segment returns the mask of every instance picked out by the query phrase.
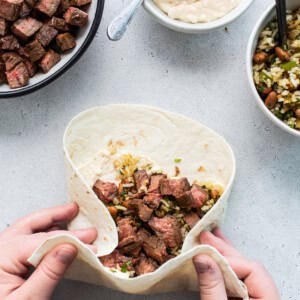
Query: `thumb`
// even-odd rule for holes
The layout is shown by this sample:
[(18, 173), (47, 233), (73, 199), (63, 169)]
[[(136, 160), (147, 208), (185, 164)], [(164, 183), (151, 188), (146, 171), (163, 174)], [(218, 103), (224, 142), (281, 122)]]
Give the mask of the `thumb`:
[(78, 252), (77, 248), (70, 244), (64, 244), (55, 248), (48, 253), (43, 259), (37, 268), (27, 281), (23, 285), (21, 288), (23, 295), (27, 295), (31, 299), (50, 299), (51, 296), (55, 288), (66, 272), (69, 267), (76, 257)]
[(193, 257), (194, 268), (195, 267), (198, 278), (199, 289), (200, 293), (200, 300), (214, 300), (216, 299), (221, 300), (228, 300), (226, 293), (223, 277), (221, 272), (216, 262), (208, 256), (203, 254)]

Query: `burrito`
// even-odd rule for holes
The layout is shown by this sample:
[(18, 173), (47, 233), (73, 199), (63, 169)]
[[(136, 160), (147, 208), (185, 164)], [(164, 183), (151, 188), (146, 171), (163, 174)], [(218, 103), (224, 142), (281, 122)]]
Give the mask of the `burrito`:
[(248, 299), (248, 294), (245, 286), (237, 277), (227, 262), (217, 250), (207, 245), (199, 245), (199, 234), (204, 230), (210, 230), (218, 226), (223, 222), (231, 189), (235, 174), (235, 159), (231, 148), (223, 138), (208, 128), (184, 116), (164, 111), (157, 108), (139, 105), (117, 104), (90, 109), (76, 116), (68, 125), (64, 135), (64, 147), (68, 189), (70, 201), (76, 202), (81, 210), (76, 218), (70, 222), (69, 229), (79, 229), (87, 227), (97, 227), (99, 234), (94, 244), (97, 248), (96, 254), (77, 239), (69, 235), (59, 235), (51, 238), (41, 245), (28, 261), (36, 267), (45, 254), (58, 244), (65, 243), (72, 243), (79, 249), (78, 256), (67, 273), (67, 278), (97, 284), (128, 293), (139, 294), (159, 293), (183, 290), (197, 290), (197, 277), (192, 262), (192, 257), (201, 253), (208, 255), (214, 259), (221, 269), (229, 297)]

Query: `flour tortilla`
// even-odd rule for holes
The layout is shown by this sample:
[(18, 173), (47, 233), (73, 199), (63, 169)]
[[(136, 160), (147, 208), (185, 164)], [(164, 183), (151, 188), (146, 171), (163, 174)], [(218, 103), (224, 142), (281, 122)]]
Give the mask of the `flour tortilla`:
[[(191, 259), (195, 254), (204, 253), (213, 258), (218, 264), (223, 274), (228, 295), (248, 300), (248, 294), (245, 286), (237, 277), (225, 259), (214, 248), (204, 245), (199, 245), (198, 236), (201, 231), (208, 230), (220, 225), (223, 221), (231, 188), (235, 174), (235, 161), (233, 153), (230, 147), (224, 139), (213, 131), (194, 121), (183, 116), (147, 106), (123, 104), (117, 104), (90, 109), (78, 115), (69, 123), (64, 136), (64, 148), (68, 187), (70, 199), (79, 205), (80, 211), (78, 215), (70, 224), (69, 229), (77, 229), (94, 226), (98, 229), (99, 233), (98, 237), (94, 244), (98, 248), (97, 256), (77, 239), (68, 235), (61, 235), (51, 238), (39, 247), (29, 260), (34, 266), (38, 265), (44, 255), (54, 247), (59, 244), (67, 242), (76, 245), (79, 250), (79, 255), (67, 274), (67, 278), (97, 284), (121, 291), (134, 294), (143, 294), (167, 292), (182, 290), (197, 290), (197, 277)], [(117, 182), (112, 163), (116, 157), (127, 153), (153, 161), (154, 165), (162, 170), (170, 176), (174, 176), (176, 165), (180, 168), (180, 177), (187, 177), (190, 182), (210, 183), (224, 187), (224, 193), (215, 205), (197, 224), (189, 233), (184, 242), (182, 250), (182, 254), (162, 265), (157, 271), (134, 278), (127, 278), (124, 273), (113, 273), (102, 265), (97, 257), (109, 254), (115, 249), (118, 243), (118, 238), (116, 225), (102, 202), (95, 195), (91, 187), (97, 178)], [(180, 157), (181, 162), (176, 164), (173, 160)]]

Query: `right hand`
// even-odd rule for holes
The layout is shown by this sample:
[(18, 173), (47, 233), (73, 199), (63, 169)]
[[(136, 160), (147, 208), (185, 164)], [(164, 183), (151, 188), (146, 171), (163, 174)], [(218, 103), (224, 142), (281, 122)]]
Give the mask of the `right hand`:
[[(240, 280), (244, 282), (248, 289), (250, 300), (280, 300), (280, 296), (276, 286), (272, 278), (265, 268), (260, 264), (258, 262), (246, 259), (234, 248), (229, 240), (224, 236), (219, 228), (215, 228), (212, 233), (205, 231), (200, 234), (200, 243), (209, 245), (217, 249), (226, 259)], [(228, 299), (222, 274), (217, 264), (213, 259), (206, 255), (201, 254), (194, 257), (193, 261), (197, 273), (201, 300), (222, 300)]]

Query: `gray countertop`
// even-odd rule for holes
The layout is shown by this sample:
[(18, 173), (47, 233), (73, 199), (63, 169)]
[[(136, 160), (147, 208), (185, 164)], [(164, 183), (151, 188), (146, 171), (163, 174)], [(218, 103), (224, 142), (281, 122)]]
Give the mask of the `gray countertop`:
[[(116, 102), (149, 104), (184, 114), (201, 122), (223, 135), (233, 147), (237, 161), (237, 173), (223, 230), (244, 254), (263, 262), (274, 277), (284, 299), (300, 299), (300, 171), (300, 140), (286, 133), (268, 121), (256, 105), (246, 80), (245, 63), (246, 44), (253, 26), (264, 9), (271, 4), (271, 0), (260, 1), (256, 0), (250, 9), (236, 22), (228, 26), (228, 33), (223, 29), (212, 33), (196, 36), (173, 32), (154, 22), (142, 8), (137, 15), (123, 40), (114, 44), (106, 38), (106, 28), (111, 18), (130, 0), (107, 0), (103, 20), (98, 33), (90, 48), (76, 65), (60, 79), (42, 90), (28, 96), (12, 99), (0, 99), (0, 228), (4, 228), (15, 219), (36, 209), (51, 206), (65, 202), (66, 196), (63, 161), (62, 136), (68, 121), (76, 114), (90, 107)], [(143, 297), (126, 295), (100, 287), (76, 282), (63, 281), (55, 293), (54, 299), (197, 299), (197, 294), (188, 292)]]

